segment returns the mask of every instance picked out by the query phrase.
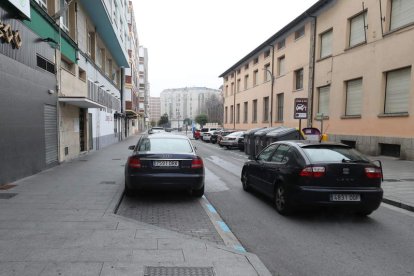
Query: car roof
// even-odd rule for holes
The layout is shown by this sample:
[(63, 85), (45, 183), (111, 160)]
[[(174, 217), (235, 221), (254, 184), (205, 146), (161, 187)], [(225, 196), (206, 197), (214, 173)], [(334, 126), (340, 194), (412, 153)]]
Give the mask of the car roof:
[(162, 132), (164, 133), (156, 133), (149, 135), (144, 135), (141, 137), (146, 137), (152, 139), (170, 138), (179, 139), (185, 139), (189, 140), (189, 138), (188, 137), (184, 135), (180, 135), (167, 132)]

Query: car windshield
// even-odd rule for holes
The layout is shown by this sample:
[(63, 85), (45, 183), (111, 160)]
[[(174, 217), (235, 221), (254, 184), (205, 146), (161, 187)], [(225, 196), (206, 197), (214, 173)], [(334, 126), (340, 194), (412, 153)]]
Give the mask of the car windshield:
[(316, 147), (304, 147), (303, 149), (305, 153), (312, 162), (353, 162), (351, 161), (359, 162), (363, 161), (368, 163), (370, 161), (360, 153), (354, 149), (346, 147), (338, 146), (318, 146)]
[(192, 153), (193, 151), (189, 140), (185, 139), (170, 138), (164, 137), (166, 138), (143, 138), (140, 143), (138, 147), (138, 151), (143, 152), (141, 151), (149, 152), (160, 153), (158, 152), (167, 153)]

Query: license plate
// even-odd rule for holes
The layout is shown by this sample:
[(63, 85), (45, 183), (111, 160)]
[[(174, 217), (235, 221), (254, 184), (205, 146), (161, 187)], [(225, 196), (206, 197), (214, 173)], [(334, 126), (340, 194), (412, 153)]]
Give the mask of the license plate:
[(154, 161), (153, 163), (154, 167), (178, 167), (179, 165), (179, 161)]
[(360, 194), (331, 194), (330, 196), (330, 200), (333, 201), (361, 201), (360, 196)]

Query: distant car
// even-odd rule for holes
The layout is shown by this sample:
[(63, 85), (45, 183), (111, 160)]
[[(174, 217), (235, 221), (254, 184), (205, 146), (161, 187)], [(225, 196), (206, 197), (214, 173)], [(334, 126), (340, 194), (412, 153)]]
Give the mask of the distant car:
[(148, 130), (148, 134), (152, 134), (156, 133), (165, 132), (164, 128), (162, 127), (152, 127), (152, 128)]
[(197, 130), (194, 130), (193, 134), (193, 138), (196, 140), (200, 139), (200, 130), (196, 129)]
[(223, 146), (224, 146), (229, 149), (231, 148), (238, 147), (238, 140), (243, 136), (245, 132), (243, 131), (235, 131), (237, 132), (233, 132), (223, 137), (220, 141), (220, 145)]
[(204, 193), (204, 167), (202, 158), (196, 154), (195, 149), (187, 136), (168, 133), (159, 134), (143, 135), (139, 140), (136, 145), (128, 148), (134, 151), (126, 162), (125, 169), (125, 193), (129, 196), (134, 190), (149, 189), (179, 189), (190, 190), (194, 196), (201, 197)]
[(206, 141), (204, 142), (209, 142), (210, 140), (210, 138), (212, 133), (210, 132), (217, 130), (217, 128), (212, 128), (208, 127), (206, 128), (202, 128), (200, 131), (200, 136), (201, 140)]
[(240, 151), (244, 151), (244, 145), (245, 133), (242, 134), (244, 135), (241, 135), (238, 139), (238, 148)]
[(222, 130), (215, 130), (217, 131), (213, 131), (211, 136), (210, 137), (210, 141), (212, 144), (216, 144), (217, 142), (218, 135), (219, 135)]
[(220, 147), (224, 147), (220, 144), (220, 140), (221, 141), (223, 137), (231, 133), (236, 132), (236, 130), (221, 130), (217, 135), (217, 143)]
[(285, 215), (291, 213), (297, 206), (333, 206), (344, 207), (362, 216), (367, 216), (379, 207), (383, 196), (383, 191), (381, 187), (382, 175), (382, 167), (375, 164), (359, 152), (344, 144), (304, 140), (300, 141), (283, 141), (272, 143), (264, 149), (252, 160), (247, 161), (242, 168), (241, 178), (243, 189), (248, 190), (252, 188), (274, 199), (276, 210), (281, 214)]

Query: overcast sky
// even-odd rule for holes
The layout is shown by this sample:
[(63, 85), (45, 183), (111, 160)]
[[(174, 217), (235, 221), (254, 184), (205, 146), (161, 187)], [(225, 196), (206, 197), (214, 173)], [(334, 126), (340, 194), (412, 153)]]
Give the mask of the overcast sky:
[(151, 96), (159, 96), (163, 89), (197, 86), (218, 89), (222, 84), (222, 79), (217, 77), (290, 22), (314, 4), (317, 0), (168, 0), (132, 0), (134, 7), (140, 45), (148, 49), (149, 62), (148, 69)]

